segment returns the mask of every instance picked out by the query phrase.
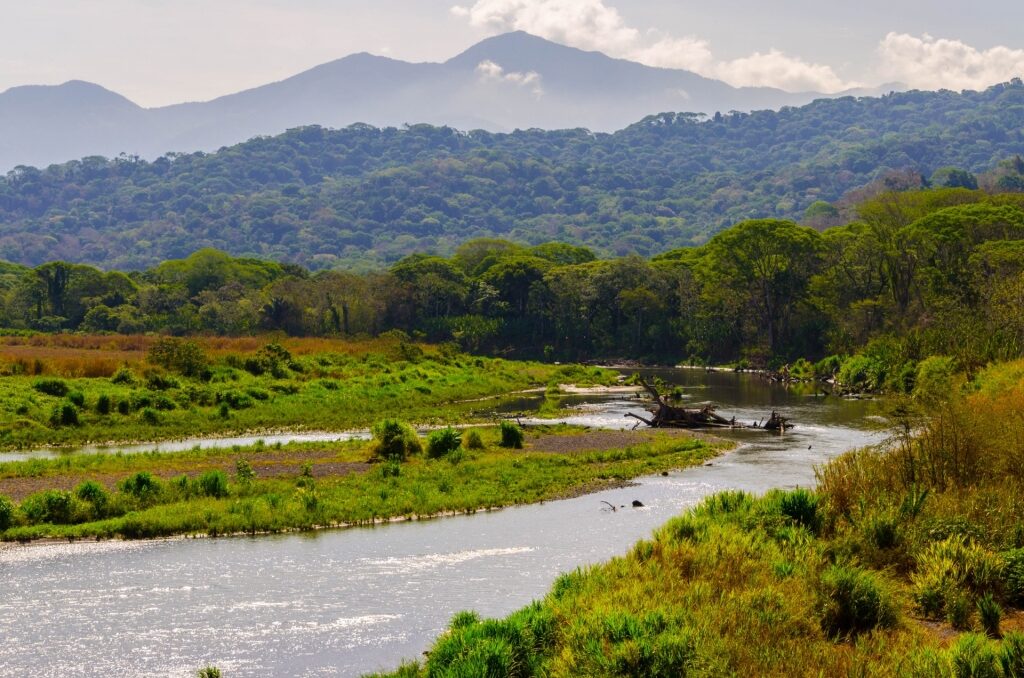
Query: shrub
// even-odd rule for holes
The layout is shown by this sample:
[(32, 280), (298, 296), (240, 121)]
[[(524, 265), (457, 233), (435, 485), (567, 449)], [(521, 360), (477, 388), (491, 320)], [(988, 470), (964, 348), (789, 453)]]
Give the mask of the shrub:
[(887, 591), (874, 575), (856, 567), (833, 565), (822, 574), (818, 594), (818, 608), (822, 629), (832, 637), (852, 636), (878, 628), (890, 627), (896, 622), (896, 610)]
[(216, 400), (218, 403), (225, 404), (232, 409), (238, 410), (250, 408), (255, 404), (253, 398), (246, 393), (232, 390), (217, 393)]
[(101, 394), (97, 399), (96, 408), (97, 413), (104, 415), (108, 415), (112, 410), (112, 401), (109, 395), (105, 394)]
[(524, 440), (524, 433), (521, 427), (508, 421), (501, 421), (500, 428), (501, 439), (500, 446), (505, 448), (522, 449)]
[[(917, 569), (911, 576), (912, 596), (922, 611), (929, 617), (936, 618), (949, 611), (946, 607), (958, 591), (967, 591), (980, 595), (997, 589), (1003, 569), (1001, 559), (995, 554), (961, 536), (957, 535), (929, 545), (918, 557)], [(970, 604), (966, 613), (970, 615)]]
[(1011, 601), (1017, 604), (1024, 604), (1024, 549), (1016, 549), (1003, 554), (1004, 563), (1003, 578), (1003, 584), (1006, 592)]
[(93, 506), (95, 516), (100, 518), (103, 514), (110, 499), (105, 488), (99, 483), (93, 480), (83, 481), (76, 489), (75, 492), (76, 497), (81, 500), (87, 502)]
[(55, 405), (51, 413), (50, 422), (53, 427), (66, 426), (78, 426), (80, 422), (78, 414), (78, 410), (71, 402), (66, 402), (61, 404)]
[(218, 498), (222, 498), (228, 496), (228, 479), (226, 474), (220, 470), (211, 470), (205, 472), (198, 477), (198, 486), (202, 494), (209, 497)]
[(155, 372), (147, 376), (146, 383), (147, 388), (158, 391), (164, 391), (179, 388), (180, 384), (177, 380)]
[(415, 431), (406, 423), (391, 419), (386, 419), (379, 422), (372, 427), (371, 432), (376, 442), (375, 447), (375, 455), (380, 458), (388, 460), (401, 461), (412, 455), (417, 454), (422, 451), (421, 444)]
[(484, 449), (485, 445), (479, 432), (475, 430), (470, 430), (465, 434), (464, 443), (464, 448), (472, 450), (479, 450)]
[(126, 478), (119, 483), (120, 490), (144, 503), (155, 500), (159, 496), (161, 489), (160, 482), (148, 472), (144, 471), (139, 472)]
[(833, 355), (823, 359), (814, 365), (814, 373), (817, 378), (822, 379), (827, 379), (836, 375), (844, 362), (844, 358), (837, 355)]
[(915, 398), (927, 403), (934, 403), (947, 399), (953, 391), (953, 378), (955, 370), (954, 362), (952, 358), (941, 356), (932, 356), (920, 362), (917, 369), (913, 394)]
[(117, 410), (120, 414), (125, 415), (130, 414), (132, 410), (132, 403), (128, 400), (120, 400), (117, 404)]
[(146, 407), (141, 411), (141, 418), (144, 423), (151, 425), (158, 425), (160, 422), (160, 418), (158, 412), (154, 408)]
[(222, 675), (220, 670), (213, 666), (208, 666), (198, 670), (196, 673), (197, 678), (221, 678)]
[(855, 355), (844, 361), (836, 377), (837, 381), (846, 388), (859, 391), (878, 391), (885, 383), (886, 372), (885, 368), (878, 359), (865, 355)]
[(197, 377), (207, 368), (208, 360), (200, 345), (194, 341), (168, 337), (162, 337), (150, 349), (147, 355), (147, 360), (151, 363), (179, 373), (188, 377)]
[(8, 498), (6, 496), (0, 495), (0, 531), (3, 531), (7, 529), (14, 523), (15, 504)]
[(28, 496), (21, 504), (21, 511), (29, 521), (34, 524), (42, 523), (65, 524), (72, 522), (74, 510), (74, 498), (70, 492), (61, 490), (48, 490)]
[(111, 383), (125, 385), (135, 385), (137, 380), (133, 372), (126, 366), (121, 366), (110, 379)]
[(813, 533), (819, 529), (820, 519), (818, 509), (819, 501), (817, 495), (805, 489), (799, 488), (781, 495), (779, 506), (782, 514), (797, 524), (804, 527)]
[(991, 593), (986, 593), (977, 600), (977, 609), (982, 628), (990, 638), (1000, 638), (1000, 624), (1002, 616), (1002, 609), (994, 599)]
[(67, 394), (67, 399), (78, 408), (83, 408), (85, 405), (85, 397), (83, 393), (79, 391), (72, 391)]
[(961, 636), (949, 652), (955, 678), (1001, 678), (1001, 674), (997, 654), (992, 644), (985, 636), (975, 633), (968, 633)]
[(944, 652), (930, 647), (925, 647), (911, 653), (899, 666), (895, 674), (901, 678), (953, 678), (949, 660)]
[(1020, 678), (1024, 677), (1024, 634), (1017, 632), (1008, 632), (1002, 640), (999, 655), (1000, 664), (1003, 670), (1003, 673), (1006, 678)]
[(256, 479), (256, 474), (250, 463), (244, 459), (238, 459), (236, 462), (236, 478), (239, 483), (248, 485)]
[(960, 590), (955, 589), (948, 591), (944, 601), (947, 621), (953, 629), (960, 630), (968, 630), (971, 626), (971, 621), (973, 612), (970, 599), (967, 594)]
[(57, 379), (38, 379), (33, 384), (33, 388), (37, 391), (46, 395), (57, 397), (64, 397), (70, 390), (67, 384), (63, 380)]
[(456, 450), (461, 446), (462, 440), (462, 433), (456, 429), (448, 426), (447, 428), (431, 432), (428, 437), (427, 448), (427, 456), (433, 459), (441, 458)]

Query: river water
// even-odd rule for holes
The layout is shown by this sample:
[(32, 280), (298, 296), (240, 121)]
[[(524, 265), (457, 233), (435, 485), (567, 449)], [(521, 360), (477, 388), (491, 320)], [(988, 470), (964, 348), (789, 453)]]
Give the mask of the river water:
[[(559, 573), (622, 554), (637, 540), (710, 493), (734, 487), (760, 493), (775, 487), (812, 486), (814, 466), (848, 449), (881, 441), (876, 403), (821, 397), (764, 384), (754, 376), (666, 369), (656, 374), (683, 388), (688, 402), (715, 401), (723, 415), (747, 422), (762, 419), (775, 408), (798, 425), (782, 436), (758, 431), (719, 431), (742, 445), (707, 465), (639, 481), (635, 486), (544, 504), (428, 521), (298, 535), (0, 547), (0, 676), (77, 676), (110, 675), (186, 676), (210, 662), (230, 676), (357, 676), (368, 671), (395, 668), (402, 659), (419, 657), (457, 611), (471, 608), (486, 616), (502, 616), (545, 594)], [(628, 393), (567, 397), (566, 421), (610, 428), (633, 427), (625, 412), (643, 412)], [(646, 506), (608, 511), (602, 500), (622, 507), (638, 499)], [(538, 398), (505, 405), (529, 413)]]

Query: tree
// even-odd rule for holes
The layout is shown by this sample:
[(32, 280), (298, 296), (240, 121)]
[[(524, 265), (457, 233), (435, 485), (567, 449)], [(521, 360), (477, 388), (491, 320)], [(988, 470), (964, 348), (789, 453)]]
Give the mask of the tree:
[(821, 249), (821, 236), (815, 231), (790, 221), (763, 219), (743, 222), (717, 235), (707, 244), (705, 257), (699, 265), (705, 285), (712, 296), (733, 291), (741, 294), (767, 336), (769, 349), (774, 353), (780, 346), (780, 341), (787, 329), (787, 322), (795, 307), (805, 300), (808, 282), (816, 270)]

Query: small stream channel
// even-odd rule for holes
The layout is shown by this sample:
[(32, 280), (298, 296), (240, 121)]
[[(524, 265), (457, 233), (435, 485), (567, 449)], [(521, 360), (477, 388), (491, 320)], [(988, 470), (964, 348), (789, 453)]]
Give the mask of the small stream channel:
[[(396, 667), (402, 659), (419, 657), (457, 611), (471, 608), (486, 616), (502, 616), (545, 594), (558, 573), (624, 553), (633, 543), (708, 494), (731, 487), (760, 493), (772, 488), (813, 485), (813, 467), (846, 450), (881, 441), (876, 403), (821, 397), (765, 384), (753, 376), (686, 370), (647, 371), (683, 387), (688, 402), (714, 401), (724, 415), (751, 422), (777, 409), (798, 425), (782, 436), (756, 431), (716, 431), (742, 444), (705, 466), (641, 480), (634, 486), (571, 499), (468, 516), (308, 534), (239, 538), (0, 546), (0, 676), (77, 676), (110, 675), (189, 676), (199, 667), (213, 662), (231, 676), (356, 676), (369, 671)], [(639, 402), (626, 393), (566, 397), (566, 421), (604, 428), (633, 427), (625, 412), (642, 413)], [(505, 404), (505, 409), (528, 412), (543, 400), (539, 396)], [(646, 506), (609, 512), (601, 501), (628, 506), (635, 498)]]

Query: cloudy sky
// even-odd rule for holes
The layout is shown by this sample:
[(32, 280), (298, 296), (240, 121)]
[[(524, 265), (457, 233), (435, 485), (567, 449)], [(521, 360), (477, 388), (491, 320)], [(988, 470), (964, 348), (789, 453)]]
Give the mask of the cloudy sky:
[(900, 82), (919, 88), (978, 88), (1024, 74), (1024, 1), (992, 0), (968, 6), (960, 0), (860, 0), (856, 2), (731, 0), (431, 0), (19, 0), (0, 0), (0, 90), (23, 84), (56, 84), (73, 78), (97, 82), (146, 106), (207, 99), (281, 78), (360, 50), (412, 61), (442, 61), (489, 35), (520, 29), (560, 42), (658, 66), (684, 68), (737, 85), (768, 85), (790, 90), (839, 91), (853, 86)]

